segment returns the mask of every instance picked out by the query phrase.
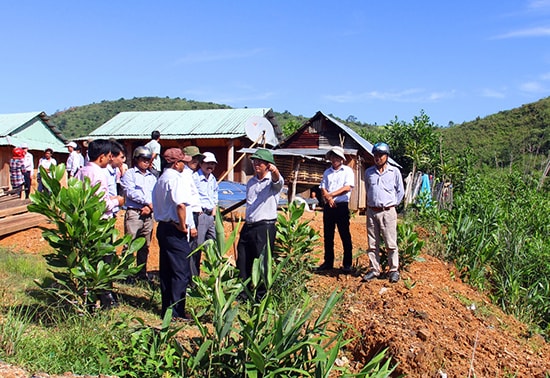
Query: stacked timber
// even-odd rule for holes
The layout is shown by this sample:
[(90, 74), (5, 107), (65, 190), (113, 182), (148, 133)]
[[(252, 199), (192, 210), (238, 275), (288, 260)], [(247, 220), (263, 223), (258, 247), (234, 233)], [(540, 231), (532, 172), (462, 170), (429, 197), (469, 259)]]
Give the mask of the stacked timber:
[(37, 213), (32, 213), (28, 211), (27, 206), (31, 203), (29, 199), (21, 199), (21, 193), (5, 191), (0, 194), (0, 237), (34, 227), (46, 221), (46, 217)]

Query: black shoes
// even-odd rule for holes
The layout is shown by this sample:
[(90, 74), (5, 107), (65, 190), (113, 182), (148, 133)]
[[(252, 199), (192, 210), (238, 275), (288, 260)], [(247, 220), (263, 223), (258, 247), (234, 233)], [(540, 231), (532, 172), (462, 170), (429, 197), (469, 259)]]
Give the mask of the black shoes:
[(346, 265), (342, 267), (342, 272), (346, 274), (347, 274), (351, 273), (352, 269), (352, 266), (351, 265), (349, 266)]
[(393, 272), (389, 272), (388, 278), (390, 283), (395, 283), (399, 281), (400, 277), (399, 272), (395, 271), (391, 271)]
[[(361, 282), (368, 282), (374, 279), (380, 278), (380, 276), (373, 271), (369, 271), (366, 275), (362, 277)], [(400, 275), (398, 271), (390, 271), (387, 276), (390, 283), (395, 283), (399, 281), (400, 277)]]
[(120, 306), (119, 305), (119, 304), (116, 300), (112, 292), (106, 292), (100, 295), (100, 302), (101, 308), (106, 310)]
[(333, 269), (333, 265), (331, 264), (323, 263), (317, 268), (316, 269), (317, 272), (319, 272), (331, 270)]
[(362, 277), (361, 282), (367, 282), (372, 280), (378, 278), (378, 274), (377, 274), (373, 271), (369, 271), (366, 275)]

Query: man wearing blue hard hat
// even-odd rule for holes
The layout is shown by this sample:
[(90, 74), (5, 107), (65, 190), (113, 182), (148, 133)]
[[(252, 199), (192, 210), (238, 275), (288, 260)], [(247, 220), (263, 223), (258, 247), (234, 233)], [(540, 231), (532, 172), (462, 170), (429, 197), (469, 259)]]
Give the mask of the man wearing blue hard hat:
[(373, 147), (372, 152), (375, 164), (365, 170), (365, 182), (367, 194), (367, 223), (369, 267), (368, 273), (361, 279), (364, 283), (380, 277), (382, 274), (380, 264), (380, 245), (382, 236), (385, 243), (389, 270), (388, 277), (390, 283), (395, 283), (399, 281), (399, 262), (397, 238), (397, 213), (396, 208), (404, 198), (404, 188), (400, 169), (388, 163), (390, 148), (386, 143), (376, 143)]

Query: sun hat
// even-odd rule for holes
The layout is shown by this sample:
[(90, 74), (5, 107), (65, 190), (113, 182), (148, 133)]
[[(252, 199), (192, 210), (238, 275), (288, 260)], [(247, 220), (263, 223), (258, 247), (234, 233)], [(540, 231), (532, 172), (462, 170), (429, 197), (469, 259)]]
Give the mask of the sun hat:
[(204, 152), (202, 162), (205, 163), (210, 163), (212, 162), (217, 164), (218, 162), (214, 154), (210, 152)]
[(275, 162), (272, 154), (269, 150), (265, 149), (257, 149), (255, 153), (252, 154), (250, 158), (253, 160), (256, 159), (262, 160), (272, 164), (275, 164)]
[(201, 155), (199, 148), (196, 146), (186, 146), (185, 148), (184, 146), (183, 152), (187, 155), (193, 157), (197, 157), (195, 156)]
[(73, 141), (72, 141), (68, 143), (64, 146), (69, 147), (76, 148), (77, 146), (77, 144)]
[(341, 158), (345, 160), (346, 160), (344, 150), (342, 147), (334, 146), (326, 153), (326, 157), (327, 159), (329, 158), (331, 153), (332, 153)]
[(191, 156), (185, 155), (180, 148), (169, 148), (164, 152), (163, 156), (166, 161), (170, 164), (180, 161), (188, 162), (192, 160)]

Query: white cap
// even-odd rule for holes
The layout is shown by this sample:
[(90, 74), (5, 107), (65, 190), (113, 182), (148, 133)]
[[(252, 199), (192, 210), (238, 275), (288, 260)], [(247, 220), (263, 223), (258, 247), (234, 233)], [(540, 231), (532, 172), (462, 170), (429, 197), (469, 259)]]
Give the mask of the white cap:
[(210, 152), (204, 152), (203, 155), (204, 156), (202, 162), (204, 163), (208, 163), (213, 162), (217, 164), (218, 163), (214, 154)]
[(73, 141), (70, 142), (64, 146), (69, 147), (76, 148), (77, 146), (77, 144)]
[(28, 144), (26, 143), (22, 143), (20, 147), (21, 148), (23, 149), (27, 148), (28, 150)]

